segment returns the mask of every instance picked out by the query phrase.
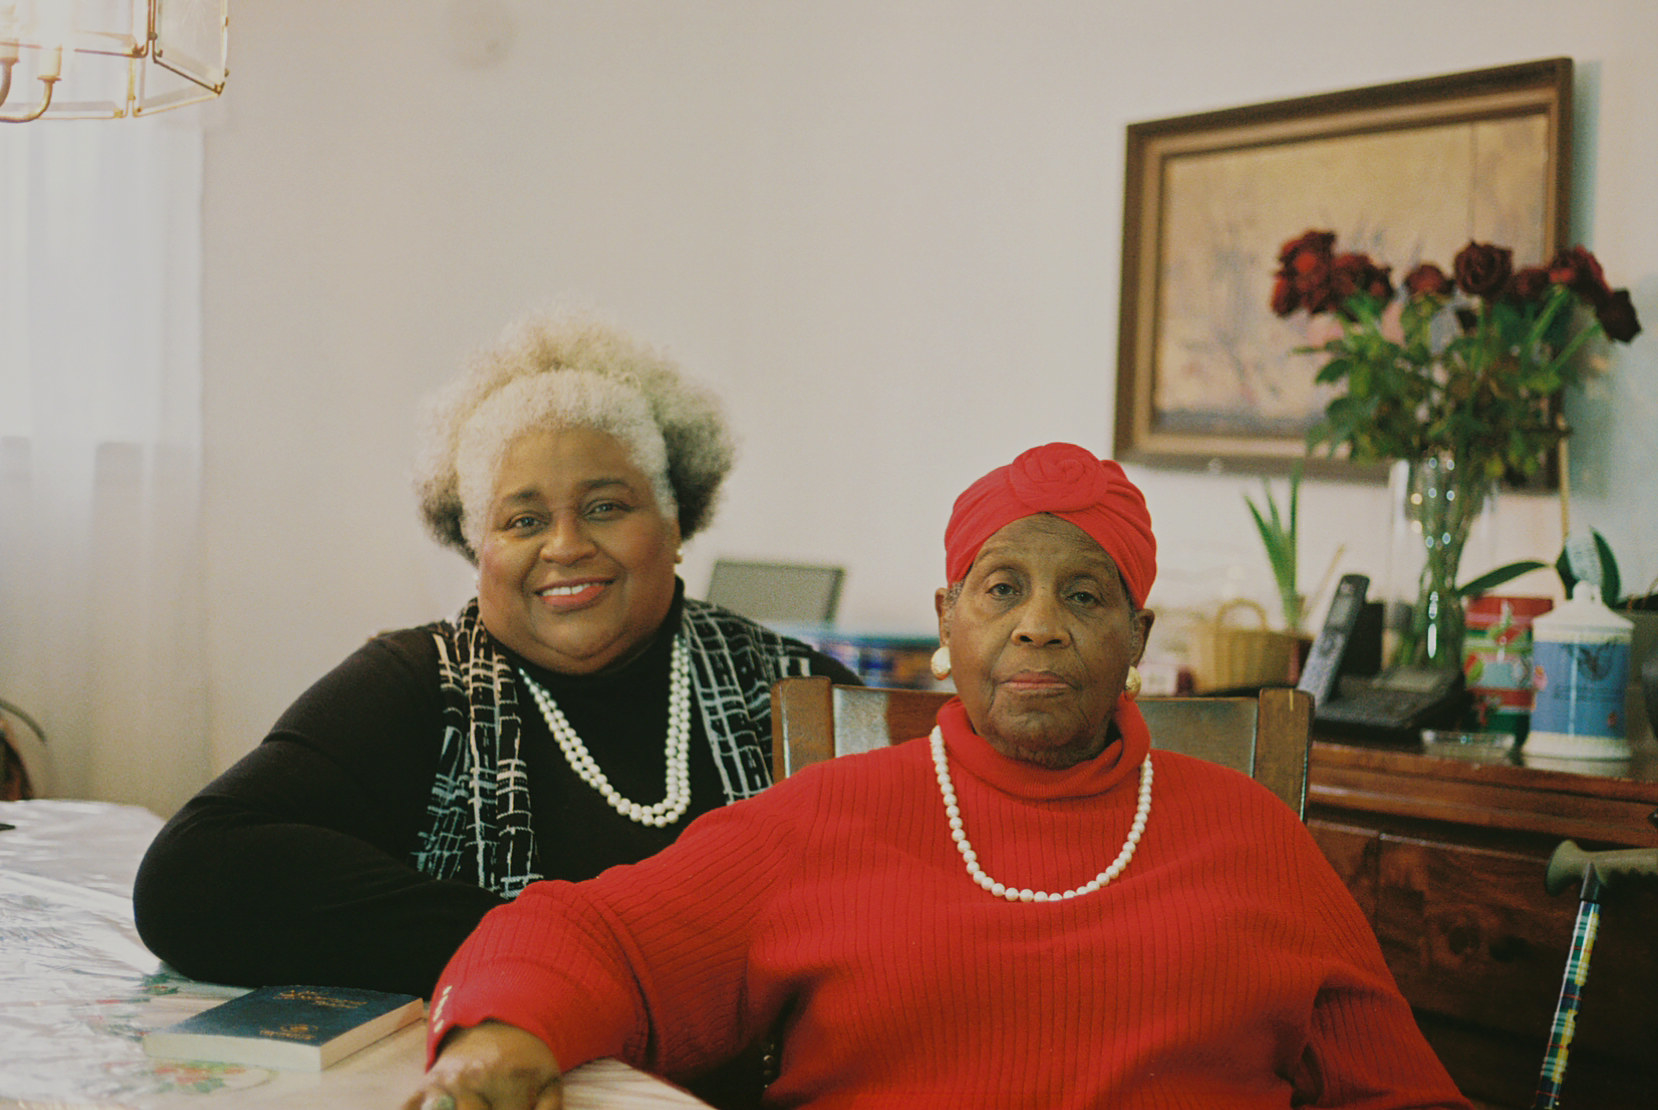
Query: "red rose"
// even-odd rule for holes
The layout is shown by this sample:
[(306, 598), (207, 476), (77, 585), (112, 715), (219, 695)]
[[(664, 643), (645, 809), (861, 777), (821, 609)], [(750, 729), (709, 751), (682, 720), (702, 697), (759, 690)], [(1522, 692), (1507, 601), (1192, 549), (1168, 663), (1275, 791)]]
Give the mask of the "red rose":
[(1436, 296), (1449, 296), (1454, 289), (1451, 280), (1440, 267), (1432, 263), (1421, 263), (1407, 274), (1402, 284), (1408, 295), (1414, 297), (1431, 295)]
[(1612, 292), (1596, 308), (1597, 318), (1610, 339), (1620, 342), (1629, 342), (1642, 330), (1627, 289)]
[(1293, 280), (1300, 284), (1326, 278), (1332, 262), (1330, 254), (1311, 251), (1303, 251), (1292, 256), (1285, 264), (1282, 272)]
[(1363, 293), (1383, 301), (1392, 297), (1393, 289), (1390, 278), (1390, 267), (1379, 267), (1368, 255), (1360, 253), (1346, 253), (1336, 257), (1331, 265), (1330, 284), (1333, 303), (1339, 306), (1354, 294)]
[(1557, 251), (1547, 268), (1548, 277), (1551, 282), (1565, 286), (1598, 308), (1612, 293), (1604, 278), (1603, 270), (1594, 255), (1580, 245)]
[(1292, 255), (1287, 261), (1278, 277), (1291, 283), (1296, 298), (1307, 311), (1315, 314), (1326, 311), (1335, 303), (1330, 291), (1331, 271), (1330, 255), (1308, 250)]
[(1300, 299), (1290, 278), (1280, 275), (1275, 277), (1271, 301), (1271, 309), (1277, 316), (1286, 316), (1294, 312), (1299, 307)]
[(1471, 241), (1454, 257), (1453, 266), (1457, 285), (1470, 296), (1489, 296), (1500, 292), (1506, 285), (1512, 273), (1512, 251), (1506, 248)]
[(1330, 311), (1339, 303), (1333, 290), (1329, 263), (1319, 263), (1316, 267), (1297, 277), (1293, 283), (1297, 294), (1308, 313), (1314, 315)]
[(1335, 238), (1335, 233), (1327, 231), (1309, 230), (1298, 237), (1285, 243), (1281, 248), (1278, 257), (1279, 262), (1287, 269), (1296, 257), (1303, 254), (1330, 256)]
[[(1284, 245), (1278, 252), (1278, 278), (1289, 281), (1295, 302), (1310, 313), (1327, 312), (1335, 302), (1330, 296), (1330, 244), (1336, 241), (1335, 233), (1326, 231), (1309, 231)], [(1291, 297), (1278, 297), (1278, 290), (1273, 288), (1273, 304), (1286, 304)]]
[(1395, 291), (1390, 277), (1391, 271), (1391, 266), (1377, 266), (1369, 273), (1364, 290), (1379, 301), (1389, 301), (1393, 296)]
[(1542, 267), (1526, 267), (1513, 273), (1503, 293), (1504, 300), (1524, 304), (1537, 303), (1541, 302), (1548, 290), (1550, 283), (1548, 271)]
[(1314, 314), (1328, 311), (1339, 302), (1330, 289), (1332, 254), (1334, 232), (1310, 230), (1281, 246), (1278, 258), (1279, 264), (1271, 302), (1274, 311), (1284, 316), (1300, 307)]

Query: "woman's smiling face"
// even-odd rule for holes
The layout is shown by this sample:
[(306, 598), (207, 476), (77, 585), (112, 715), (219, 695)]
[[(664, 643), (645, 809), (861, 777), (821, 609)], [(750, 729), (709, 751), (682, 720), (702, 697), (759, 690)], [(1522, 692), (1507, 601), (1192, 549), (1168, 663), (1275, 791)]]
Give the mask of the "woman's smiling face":
[(584, 428), (530, 431), (511, 442), (497, 471), (478, 551), (480, 615), (487, 629), (505, 645), (536, 664), (564, 673), (593, 673), (631, 658), (651, 640), (672, 607), (680, 535), (677, 520), (660, 509), (650, 479), (633, 461), (624, 442), (605, 432)]
[(954, 599), (939, 591), (940, 640), (949, 648), (954, 683), (974, 729), (1004, 756), (1060, 769), (1098, 754), (1105, 745), (1108, 726), (1130, 666), (1139, 661), (1154, 618), (1150, 611), (1135, 609), (1114, 562), (1093, 538), (1071, 523), (1046, 513), (1020, 518), (997, 531), (982, 546)]

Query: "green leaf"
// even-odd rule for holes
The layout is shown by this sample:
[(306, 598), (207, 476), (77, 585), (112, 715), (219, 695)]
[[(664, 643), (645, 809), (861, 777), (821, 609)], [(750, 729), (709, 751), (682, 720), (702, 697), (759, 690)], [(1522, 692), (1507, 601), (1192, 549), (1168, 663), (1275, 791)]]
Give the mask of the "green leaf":
[(1325, 384), (1335, 383), (1350, 372), (1355, 365), (1354, 360), (1347, 358), (1333, 358), (1320, 369), (1315, 378), (1318, 383)]
[[(1590, 529), (1591, 536), (1600, 566), (1602, 586), (1602, 599), (1605, 604), (1615, 607), (1621, 600), (1621, 578), (1616, 560), (1608, 543), (1598, 530)], [(1554, 564), (1563, 586), (1569, 599), (1579, 579), (1572, 569), (1567, 550), (1563, 548)]]
[(1592, 535), (1595, 542), (1601, 565), (1603, 586), (1602, 591), (1603, 601), (1610, 606), (1621, 600), (1621, 579), (1616, 560), (1608, 543), (1598, 531), (1592, 530)]
[(1533, 347), (1542, 342), (1551, 325), (1565, 305), (1574, 298), (1565, 286), (1555, 285), (1551, 287), (1550, 294), (1537, 318), (1533, 321), (1525, 342), (1528, 347)]
[(1458, 595), (1465, 599), (1473, 599), (1498, 586), (1531, 571), (1545, 568), (1547, 564), (1538, 560), (1522, 560), (1499, 567), (1466, 583), (1457, 589)]
[(1244, 499), (1261, 539), (1280, 597), (1285, 625), (1292, 629), (1298, 628), (1301, 620), (1300, 598), (1297, 592), (1297, 544), (1298, 500), (1303, 464), (1298, 462), (1290, 476), (1285, 508), (1281, 510), (1269, 482), (1263, 478), (1262, 485), (1264, 508), (1246, 493)]

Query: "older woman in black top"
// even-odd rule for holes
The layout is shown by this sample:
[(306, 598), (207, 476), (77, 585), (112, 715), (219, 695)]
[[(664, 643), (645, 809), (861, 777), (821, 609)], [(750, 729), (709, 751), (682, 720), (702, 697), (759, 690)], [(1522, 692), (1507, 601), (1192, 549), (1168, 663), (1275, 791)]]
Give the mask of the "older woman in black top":
[(770, 785), (769, 685), (786, 674), (817, 673), (856, 682), (839, 663), (734, 614), (686, 597), (675, 572), (681, 542), (705, 525), (733, 452), (717, 406), (664, 359), (605, 326), (579, 319), (534, 319), (485, 354), (434, 404), (420, 481), (422, 510), (432, 532), (478, 565), (478, 594), (452, 619), (374, 637), (317, 682), (284, 713), (264, 741), (183, 807), (152, 844), (135, 882), (135, 914), (144, 942), (185, 975), (222, 982), (343, 984), (428, 994), (445, 961), (483, 915), (539, 878), (583, 879), (662, 849), (697, 815)]

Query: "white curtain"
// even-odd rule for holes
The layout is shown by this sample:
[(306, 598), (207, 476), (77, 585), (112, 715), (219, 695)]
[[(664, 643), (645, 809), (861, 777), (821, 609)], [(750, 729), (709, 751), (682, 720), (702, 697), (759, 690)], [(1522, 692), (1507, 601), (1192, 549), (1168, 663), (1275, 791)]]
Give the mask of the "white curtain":
[(208, 770), (199, 511), (201, 455), (201, 256), (202, 134), (186, 113), (139, 120), (43, 122), (0, 126), (0, 696), (27, 710), (47, 731), (50, 762), (44, 794), (132, 802), (167, 815), (203, 781)]

